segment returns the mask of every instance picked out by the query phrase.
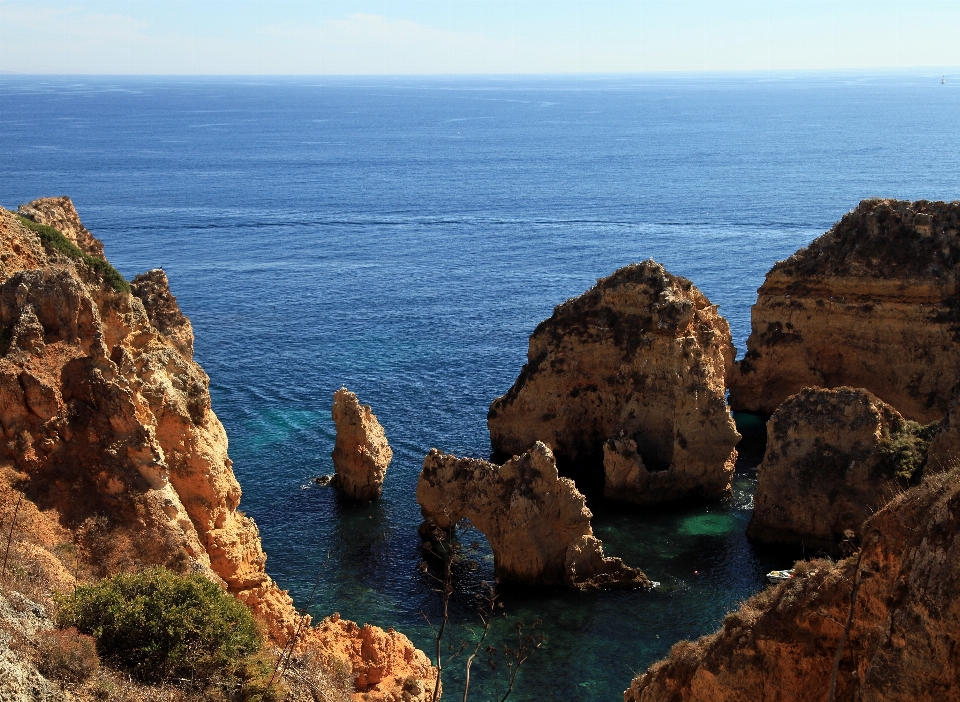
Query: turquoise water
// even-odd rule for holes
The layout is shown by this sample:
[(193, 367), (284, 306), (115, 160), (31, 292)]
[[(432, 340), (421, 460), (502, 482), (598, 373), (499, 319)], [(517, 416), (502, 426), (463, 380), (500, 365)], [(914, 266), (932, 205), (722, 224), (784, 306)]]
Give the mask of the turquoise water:
[[(197, 357), (212, 378), (213, 406), (227, 428), (245, 510), (259, 523), (271, 573), (305, 607), (318, 571), (322, 581), (311, 611), (396, 627), (428, 650), (440, 600), (421, 571), (414, 489), (423, 457), (432, 446), (460, 455), (488, 457), (487, 406), (510, 386), (524, 361), (528, 334), (560, 303), (624, 264), (652, 257), (695, 282), (727, 316), (742, 354), (756, 289), (771, 265), (827, 229), (864, 196), (957, 199), (960, 164), (960, 90), (930, 74), (665, 76), (580, 79), (210, 79), (52, 78), (0, 75), (0, 203), (9, 208), (41, 195), (70, 194), (88, 227), (104, 241), (110, 259), (127, 277), (162, 264), (196, 333)], [(653, 510), (588, 498), (607, 552), (643, 569), (662, 586), (655, 592), (586, 593), (500, 587), (502, 610), (491, 637), (507, 636), (514, 620), (541, 621), (547, 640), (521, 671), (514, 700), (612, 700), (675, 641), (713, 631), (731, 608), (764, 585), (764, 572), (788, 565), (794, 554), (756, 551), (745, 539), (758, 456), (752, 451), (739, 468), (732, 499), (713, 505)], [(352, 506), (310, 480), (331, 471), (331, 395), (344, 383), (374, 408), (396, 452), (381, 502)], [(454, 640), (465, 638), (477, 620), (475, 596), (493, 573), (489, 549), (476, 533), (459, 537), (471, 556), (455, 574)], [(492, 677), (481, 661), (471, 699), (492, 699)]]

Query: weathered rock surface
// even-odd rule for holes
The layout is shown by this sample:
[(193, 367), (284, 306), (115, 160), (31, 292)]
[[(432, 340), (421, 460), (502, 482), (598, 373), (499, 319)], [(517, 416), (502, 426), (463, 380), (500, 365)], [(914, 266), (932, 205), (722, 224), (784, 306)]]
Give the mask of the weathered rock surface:
[(731, 377), (730, 403), (734, 410), (747, 410), (770, 414), (787, 398), (805, 387), (864, 387), (911, 419), (923, 422), (938, 421), (947, 410), (960, 377), (960, 355), (955, 352), (960, 336), (960, 295), (957, 290), (960, 255), (960, 202), (865, 200), (829, 231), (786, 260), (778, 262), (767, 275), (752, 312), (752, 332), (747, 343), (747, 354)]
[(41, 198), (18, 207), (18, 214), (37, 223), (53, 227), (58, 230), (83, 251), (88, 254), (105, 260), (103, 245), (82, 224), (74, 206), (69, 197), (59, 197)]
[(193, 358), (193, 344), (194, 338), (192, 326), (189, 320), (181, 311), (176, 299), (170, 291), (168, 278), (162, 269), (154, 269), (136, 276), (130, 283), (132, 294), (141, 301), (153, 327), (160, 331), (173, 346), (189, 361)]
[(530, 338), (527, 362), (510, 391), (492, 403), (487, 419), (494, 449), (509, 455), (527, 451), (536, 440), (548, 444), (561, 460), (570, 461), (605, 454), (605, 493), (608, 497), (648, 503), (691, 497), (715, 498), (729, 490), (739, 437), (725, 401), (725, 377), (734, 355), (728, 323), (691, 281), (672, 275), (653, 260), (623, 267), (582, 295), (557, 306), (552, 317), (539, 325)]
[(743, 702), (796, 702), (827, 699), (833, 664), (850, 611), (854, 581), (859, 581), (850, 631), (840, 658), (836, 699), (870, 702), (934, 702), (956, 699), (960, 684), (957, 650), (960, 627), (960, 475), (955, 471), (929, 475), (921, 485), (899, 496), (866, 523), (861, 554), (837, 563), (822, 561), (801, 565), (792, 579), (755, 596), (725, 620), (722, 630), (698, 641), (677, 643), (668, 658), (634, 679), (625, 696), (625, 702)]
[(381, 425), (368, 405), (361, 405), (356, 395), (344, 387), (334, 393), (332, 414), (336, 429), (336, 441), (332, 457), (336, 473), (336, 485), (352, 498), (359, 500), (375, 500), (381, 496), (383, 482), (393, 454)]
[(960, 397), (952, 402), (949, 410), (941, 421), (937, 432), (930, 441), (927, 458), (927, 470), (939, 471), (952, 469), (960, 465)]
[(620, 559), (604, 557), (601, 542), (594, 537), (590, 521), (592, 515), (582, 495), (571, 480), (559, 477), (554, 456), (545, 444), (537, 442), (529, 451), (499, 466), (486, 461), (445, 455), (434, 449), (426, 456), (417, 487), (417, 497), (425, 522), (420, 531), (428, 538), (436, 528), (448, 534), (462, 518), (466, 518), (487, 537), (493, 551), (496, 576), (502, 580), (545, 585), (563, 584), (580, 588), (623, 587), (649, 587), (651, 583), (641, 571), (624, 565)]
[(759, 467), (753, 515), (747, 530), (748, 537), (768, 542), (792, 542), (836, 552), (849, 531), (859, 540), (862, 523), (919, 476), (924, 466), (928, 441), (934, 427), (926, 428), (904, 419), (895, 409), (865, 390), (842, 387), (836, 389), (806, 388), (786, 400), (769, 419), (766, 453)]
[[(86, 573), (97, 576), (157, 563), (178, 571), (198, 571), (219, 582), (254, 611), (278, 643), (288, 640), (300, 619), (289, 596), (264, 572), (265, 557), (255, 522), (238, 510), (241, 492), (228, 458), (226, 432), (211, 408), (208, 376), (191, 358), (192, 332), (169, 292), (165, 276), (152, 272), (137, 280), (138, 295), (119, 292), (99, 278), (98, 270), (44, 247), (38, 237), (9, 212), (0, 208), (0, 477), (6, 505), (21, 493), (25, 496), (23, 512), (32, 516), (33, 561), (53, 582), (65, 576), (56, 551), (62, 543), (76, 543)], [(371, 684), (364, 699), (391, 700), (401, 694), (387, 673), (382, 684)], [(67, 220), (76, 214), (68, 200), (34, 201), (31, 213), (65, 212)], [(350, 663), (361, 670), (373, 660), (400, 660), (351, 643), (349, 651), (361, 651)], [(326, 640), (312, 630), (303, 638), (307, 644)], [(399, 649), (406, 640), (398, 633), (389, 637)], [(81, 244), (79, 219), (70, 225)], [(89, 242), (83, 245), (91, 252), (98, 248)]]

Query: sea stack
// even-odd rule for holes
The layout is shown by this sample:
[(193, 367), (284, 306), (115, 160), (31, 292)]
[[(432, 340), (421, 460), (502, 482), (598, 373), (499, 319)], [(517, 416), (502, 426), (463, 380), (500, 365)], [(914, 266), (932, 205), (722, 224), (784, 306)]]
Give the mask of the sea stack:
[(960, 297), (958, 293), (960, 266), (960, 202), (864, 200), (828, 232), (772, 268), (761, 288), (752, 312), (752, 332), (747, 343), (747, 353), (731, 377), (730, 403), (734, 410), (754, 411), (770, 416), (784, 400), (804, 387), (864, 387), (910, 419), (925, 423), (939, 420), (947, 411), (960, 378)]
[(510, 391), (492, 403), (487, 419), (494, 450), (510, 455), (528, 450), (537, 440), (546, 443), (561, 461), (604, 461), (606, 496), (646, 504), (686, 498), (717, 498), (729, 491), (739, 437), (725, 401), (725, 378), (734, 356), (729, 326), (717, 309), (689, 280), (671, 274), (653, 260), (621, 268), (580, 296), (555, 307), (553, 316), (539, 325), (529, 340), (528, 360)]
[(336, 485), (350, 498), (358, 500), (375, 500), (381, 496), (383, 482), (393, 454), (382, 427), (369, 406), (360, 404), (356, 395), (344, 387), (334, 393), (332, 414), (336, 429), (336, 442), (332, 457), (336, 474)]
[(439, 529), (441, 538), (446, 538), (461, 519), (466, 518), (487, 537), (493, 551), (496, 576), (503, 580), (540, 585), (565, 585), (582, 589), (622, 587), (648, 587), (652, 584), (641, 571), (624, 565), (621, 559), (604, 557), (601, 543), (593, 534), (590, 520), (593, 516), (572, 480), (559, 477), (553, 454), (545, 444), (536, 441), (531, 450), (499, 466), (486, 461), (445, 455), (434, 449), (426, 456), (417, 487), (417, 498), (425, 521), (420, 534), (431, 540)]
[(928, 442), (937, 425), (925, 427), (905, 419), (892, 407), (865, 390), (842, 387), (836, 389), (808, 388), (787, 399), (769, 419), (766, 452), (759, 468), (753, 515), (747, 530), (748, 537), (765, 542), (798, 543), (837, 554), (843, 540), (859, 542), (863, 522), (877, 511), (897, 493), (918, 480), (924, 468)]

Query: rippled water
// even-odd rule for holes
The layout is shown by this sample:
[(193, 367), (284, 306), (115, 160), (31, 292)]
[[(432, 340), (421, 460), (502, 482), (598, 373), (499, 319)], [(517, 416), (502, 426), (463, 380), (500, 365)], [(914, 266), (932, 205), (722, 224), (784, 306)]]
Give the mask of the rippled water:
[[(691, 279), (727, 314), (742, 352), (756, 289), (770, 265), (820, 234), (864, 196), (957, 199), (960, 158), (960, 90), (932, 75), (741, 75), (598, 79), (57, 79), (0, 75), (0, 203), (9, 208), (40, 195), (68, 194), (125, 276), (162, 264), (196, 332), (197, 357), (211, 377), (214, 407), (227, 428), (245, 508), (259, 523), (272, 574), (305, 607), (318, 572), (323, 572), (311, 611), (396, 627), (427, 650), (440, 599), (420, 573), (415, 478), (430, 447), (485, 458), (491, 450), (484, 420), (489, 402), (509, 387), (523, 363), (528, 334), (555, 306), (622, 265), (652, 257)], [(717, 505), (651, 510), (589, 498), (607, 552), (643, 569), (663, 586), (655, 592), (590, 593), (499, 588), (506, 620), (496, 620), (491, 640), (510, 635), (513, 620), (540, 621), (547, 640), (520, 672), (515, 700), (616, 700), (631, 678), (677, 641), (712, 631), (735, 604), (763, 586), (766, 570), (788, 564), (793, 554), (755, 551), (742, 536), (751, 509), (754, 455), (739, 468), (733, 498)], [(331, 395), (343, 383), (374, 407), (396, 452), (382, 501), (356, 507), (310, 481), (331, 469)], [(492, 560), (483, 538), (465, 531), (460, 538), (476, 566), (457, 569), (453, 615), (455, 640), (478, 621), (473, 597), (492, 575)], [(492, 698), (492, 675), (478, 662), (473, 700)]]

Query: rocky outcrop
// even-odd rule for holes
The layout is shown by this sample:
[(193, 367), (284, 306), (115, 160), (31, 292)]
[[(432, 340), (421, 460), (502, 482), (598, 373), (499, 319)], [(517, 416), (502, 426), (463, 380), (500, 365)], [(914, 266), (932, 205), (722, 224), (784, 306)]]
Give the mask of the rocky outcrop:
[(651, 260), (620, 269), (587, 292), (556, 307), (552, 317), (539, 325), (529, 340), (528, 361), (511, 389), (490, 406), (488, 424), (494, 449), (509, 455), (523, 452), (539, 440), (549, 445), (561, 460), (572, 461), (604, 455), (607, 497), (648, 503), (691, 497), (716, 498), (729, 490), (739, 437), (725, 402), (725, 377), (734, 355), (728, 323), (690, 281), (671, 274)]
[[(290, 598), (265, 572), (265, 557), (255, 522), (238, 510), (241, 493), (227, 453), (227, 436), (211, 407), (208, 376), (191, 358), (193, 340), (189, 324), (180, 314), (162, 273), (152, 272), (138, 279), (136, 295), (120, 291), (103, 276), (113, 270), (51, 247), (10, 212), (0, 208), (0, 474), (11, 495), (24, 494), (24, 512), (38, 515), (47, 560), (58, 564), (57, 544), (74, 543), (83, 571), (95, 577), (155, 563), (179, 571), (199, 571), (223, 585), (259, 617), (277, 643), (288, 641), (300, 619)], [(29, 206), (32, 213), (75, 212), (67, 199), (37, 200)], [(370, 685), (367, 699), (391, 699), (400, 694), (387, 674), (383, 686)], [(367, 645), (351, 663), (361, 669), (377, 657)], [(323, 642), (323, 636), (308, 634), (303, 640)], [(80, 246), (79, 224), (71, 224)], [(87, 251), (98, 250), (87, 241)]]
[(46, 225), (58, 230), (82, 251), (87, 254), (105, 260), (103, 245), (82, 224), (74, 206), (69, 197), (62, 197), (41, 198), (19, 206), (18, 211), (19, 215), (40, 224)]
[(896, 494), (917, 479), (924, 466), (928, 442), (937, 425), (925, 427), (904, 419), (895, 409), (865, 390), (842, 387), (835, 389), (808, 388), (787, 399), (769, 419), (766, 453), (759, 467), (753, 515), (747, 530), (748, 537), (767, 542), (794, 542), (836, 553), (843, 540), (859, 539), (862, 523)]
[(162, 269), (153, 269), (135, 277), (130, 284), (132, 294), (140, 300), (143, 305), (151, 324), (155, 328), (188, 360), (193, 358), (193, 343), (194, 339), (192, 326), (189, 320), (181, 311), (176, 299), (171, 293), (167, 276)]
[(350, 662), (357, 700), (382, 699), (386, 702), (428, 702), (432, 699), (436, 674), (425, 654), (414, 646), (407, 637), (391, 629), (385, 630), (369, 625), (360, 626), (335, 614), (318, 623), (313, 632), (321, 648), (330, 659)]
[(383, 482), (393, 454), (382, 427), (369, 406), (361, 405), (356, 395), (344, 387), (334, 393), (332, 414), (336, 429), (336, 441), (332, 457), (336, 473), (335, 484), (348, 496), (357, 500), (375, 500), (381, 496)]
[(434, 449), (426, 456), (417, 487), (417, 498), (425, 521), (420, 533), (428, 538), (434, 537), (439, 529), (441, 538), (447, 538), (460, 520), (466, 518), (487, 537), (493, 552), (496, 576), (503, 580), (542, 585), (562, 584), (583, 589), (607, 587), (649, 587), (651, 583), (641, 571), (625, 566), (620, 559), (604, 557), (601, 542), (594, 537), (590, 521), (592, 515), (582, 495), (571, 480), (559, 477), (553, 454), (545, 444), (537, 442), (529, 451), (499, 466), (486, 461), (445, 455)]
[(736, 410), (751, 410), (769, 415), (787, 398), (805, 387), (864, 387), (911, 419), (925, 423), (939, 420), (947, 410), (960, 377), (960, 357), (954, 348), (960, 339), (960, 295), (957, 290), (960, 255), (960, 203), (865, 200), (829, 231), (786, 260), (778, 262), (767, 275), (752, 312), (752, 329), (746, 355), (731, 378), (730, 404)]
[(928, 470), (948, 470), (960, 466), (960, 397), (952, 402), (949, 410), (941, 421), (936, 434), (932, 438), (928, 449), (927, 462)]
[[(626, 702), (744, 701), (795, 702), (827, 699), (835, 659), (840, 649), (835, 699), (871, 702), (934, 702), (956, 698), (960, 677), (957, 655), (960, 626), (960, 475), (956, 471), (928, 476), (921, 485), (899, 496), (866, 522), (861, 553), (840, 562), (799, 563), (793, 578), (748, 600), (739, 610), (727, 616), (720, 631), (695, 642), (676, 643), (668, 658), (634, 679), (624, 698)], [(849, 620), (849, 634), (843, 635)]]

